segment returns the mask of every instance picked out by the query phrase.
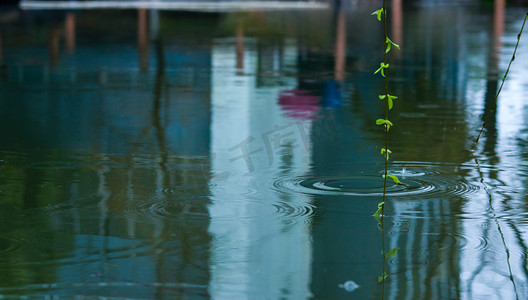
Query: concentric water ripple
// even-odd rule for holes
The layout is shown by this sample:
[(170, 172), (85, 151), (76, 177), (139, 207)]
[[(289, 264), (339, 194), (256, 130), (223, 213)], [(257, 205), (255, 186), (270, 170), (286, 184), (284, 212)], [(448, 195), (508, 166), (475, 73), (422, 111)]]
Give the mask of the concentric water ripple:
[(279, 215), (290, 223), (310, 223), (315, 213), (315, 207), (308, 203), (287, 203), (282, 201), (275, 204), (274, 205), (276, 209), (276, 215)]
[(159, 199), (155, 197), (150, 197), (142, 200), (136, 199), (136, 201), (126, 202), (124, 209), (124, 218), (138, 222), (144, 222), (151, 223), (152, 219), (161, 218), (169, 218), (177, 220), (194, 221), (203, 221), (208, 220), (207, 208), (206, 206), (207, 202), (205, 198), (185, 199), (173, 199), (169, 201), (163, 199)]
[[(319, 177), (302, 177), (290, 179), (281, 179), (273, 183), (277, 190), (284, 192), (293, 192), (316, 195), (335, 195), (358, 196), (381, 196), (383, 192), (383, 178), (380, 176), (323, 176)], [(403, 174), (395, 172), (391, 173), (398, 176), (403, 184), (396, 184), (389, 179), (387, 182), (387, 195), (395, 197), (424, 196), (451, 196), (468, 194), (478, 190), (479, 186), (470, 183), (456, 176), (434, 172), (407, 171)]]
[(5, 257), (9, 255), (11, 255), (16, 252), (22, 251), (24, 247), (27, 247), (28, 243), (29, 242), (25, 239), (18, 237), (10, 235), (0, 235), (0, 257)]

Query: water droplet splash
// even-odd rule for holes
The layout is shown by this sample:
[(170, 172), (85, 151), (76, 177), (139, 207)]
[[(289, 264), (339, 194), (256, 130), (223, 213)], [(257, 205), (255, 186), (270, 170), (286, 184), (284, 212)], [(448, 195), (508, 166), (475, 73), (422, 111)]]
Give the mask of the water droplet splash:
[(344, 284), (339, 284), (339, 288), (343, 288), (344, 290), (348, 292), (352, 292), (360, 287), (359, 286), (359, 285), (353, 281), (351, 280), (349, 280), (343, 283)]
[[(389, 170), (389, 173), (399, 177), (403, 184), (396, 184), (391, 181), (387, 181), (387, 193), (389, 196), (396, 197), (422, 196), (426, 195), (431, 196), (452, 196), (470, 193), (479, 190), (479, 186), (473, 184), (467, 181), (456, 174), (448, 172), (440, 172), (436, 170), (410, 169), (404, 167), (400, 169)], [(274, 183), (274, 187), (281, 192), (294, 192), (315, 195), (334, 195), (357, 196), (381, 196), (383, 193), (383, 179), (380, 172), (380, 176), (365, 175), (351, 176), (311, 176), (280, 179)]]

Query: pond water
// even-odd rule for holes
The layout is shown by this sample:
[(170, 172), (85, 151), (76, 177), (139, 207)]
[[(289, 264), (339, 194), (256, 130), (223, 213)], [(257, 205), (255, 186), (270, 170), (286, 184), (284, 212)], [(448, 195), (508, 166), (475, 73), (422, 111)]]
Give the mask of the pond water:
[[(474, 153), (468, 151), (494, 98), (515, 46), (526, 8), (515, 6), (499, 7), (472, 1), (392, 1), (388, 32), (402, 50), (390, 52), (389, 82), (391, 93), (399, 96), (391, 113), (390, 147), (392, 151), (389, 168), (406, 186), (388, 185), (383, 234), (372, 216), (381, 200), (384, 134), (374, 121), (385, 114), (378, 96), (383, 90), (383, 77), (373, 74), (383, 56), (382, 26), (370, 13), (378, 8), (379, 1), (351, 1), (342, 13), (330, 9), (263, 12), (207, 13), (139, 9), (75, 10), (19, 10), (4, 6), (0, 13), (0, 295), (4, 297), (159, 299), (381, 299), (436, 299), (525, 299), (528, 294), (528, 156), (527, 95), (528, 43), (523, 37), (497, 106)], [(397, 255), (386, 260), (387, 280), (383, 286), (377, 281), (382, 272), (382, 235), (386, 250), (399, 247)]]

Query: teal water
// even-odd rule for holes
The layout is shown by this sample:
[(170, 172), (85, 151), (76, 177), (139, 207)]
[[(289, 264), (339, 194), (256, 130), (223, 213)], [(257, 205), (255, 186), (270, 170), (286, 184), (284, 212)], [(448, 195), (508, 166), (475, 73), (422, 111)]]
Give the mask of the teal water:
[(502, 11), (476, 1), (412, 1), (391, 1), (390, 35), (403, 49), (390, 52), (390, 89), (398, 98), (391, 113), (390, 148), (392, 152), (389, 168), (406, 186), (389, 185), (384, 231), (386, 248), (400, 247), (397, 255), (386, 261), (388, 277), (383, 290), (377, 279), (382, 271), (382, 236), (372, 215), (381, 199), (383, 164), (383, 133), (374, 121), (384, 115), (378, 95), (384, 89), (381, 77), (373, 74), (383, 55), (382, 27), (371, 14), (378, 3), (350, 2), (343, 14), (329, 10), (220, 13), (197, 13), (156, 10), (21, 10), (5, 7), (0, 10), (0, 261), (0, 293), (1, 297), (143, 299), (380, 299), (383, 292), (386, 299), (524, 299), (528, 293), (528, 179), (526, 107), (528, 45), (523, 38), (496, 110), (473, 156), (469, 149), (482, 123), (484, 111), (490, 107), (512, 53), (526, 9), (510, 4)]

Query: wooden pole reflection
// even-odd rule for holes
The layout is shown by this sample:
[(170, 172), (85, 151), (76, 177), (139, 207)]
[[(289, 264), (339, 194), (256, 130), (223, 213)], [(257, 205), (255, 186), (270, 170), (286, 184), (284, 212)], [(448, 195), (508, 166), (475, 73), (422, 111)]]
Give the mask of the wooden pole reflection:
[[(494, 11), (493, 34), (493, 43), (495, 54), (497, 54), (500, 49), (501, 45), (500, 41), (504, 31), (504, 27), (505, 5), (505, 0), (496, 0), (495, 3)], [(493, 55), (496, 56), (498, 55)]]
[(244, 29), (242, 24), (238, 24), (236, 30), (236, 63), (237, 75), (243, 75), (244, 63)]
[(51, 65), (55, 65), (58, 63), (59, 59), (59, 51), (60, 33), (61, 31), (59, 27), (54, 26), (50, 28), (49, 39), (49, 45), (50, 63)]
[[(396, 44), (401, 44), (403, 40), (403, 15), (402, 0), (392, 0), (392, 39)], [(399, 51), (394, 51), (393, 54), (395, 57), (399, 57), (402, 53)]]
[(148, 68), (148, 36), (147, 9), (138, 9), (138, 43), (139, 63), (140, 71), (145, 72)]
[(488, 56), (487, 69), (487, 79), (485, 97), (485, 104), (484, 106), (485, 112), (482, 116), (483, 120), (486, 120), (487, 112), (491, 112), (487, 121), (487, 132), (486, 139), (484, 142), (484, 151), (489, 155), (495, 157), (496, 153), (495, 149), (497, 140), (497, 131), (496, 116), (497, 112), (496, 101), (496, 95), (499, 85), (499, 55), (501, 47), (501, 39), (503, 34), (504, 28), (505, 0), (495, 0), (493, 23), (493, 31)]
[(65, 24), (65, 29), (66, 49), (67, 53), (71, 53), (70, 54), (75, 52), (75, 16), (73, 13), (69, 13), (66, 15)]
[(344, 79), (344, 76), (346, 64), (346, 16), (344, 10), (340, 9), (338, 13), (338, 17), (336, 27), (335, 57), (334, 76), (335, 80), (340, 81)]

